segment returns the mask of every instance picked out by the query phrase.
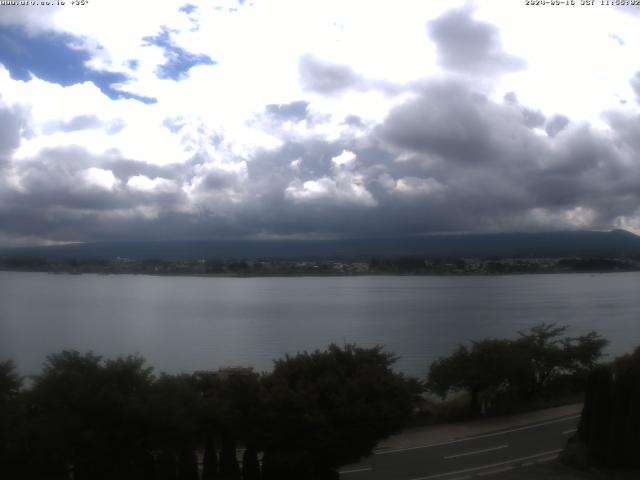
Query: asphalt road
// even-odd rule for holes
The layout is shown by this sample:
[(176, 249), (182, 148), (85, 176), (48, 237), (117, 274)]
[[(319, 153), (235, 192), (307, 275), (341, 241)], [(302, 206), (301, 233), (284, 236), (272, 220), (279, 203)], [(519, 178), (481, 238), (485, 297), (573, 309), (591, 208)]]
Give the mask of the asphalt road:
[(358, 464), (342, 468), (340, 478), (345, 480), (467, 480), (515, 470), (554, 460), (565, 445), (568, 438), (575, 431), (580, 415), (571, 415), (513, 428), (447, 442), (393, 450), (379, 451)]

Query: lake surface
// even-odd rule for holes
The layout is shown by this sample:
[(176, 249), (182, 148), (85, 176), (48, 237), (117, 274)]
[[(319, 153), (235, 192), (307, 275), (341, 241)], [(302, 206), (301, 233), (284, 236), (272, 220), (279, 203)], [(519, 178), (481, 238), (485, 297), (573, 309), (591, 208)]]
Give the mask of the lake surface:
[(609, 354), (625, 353), (640, 344), (640, 273), (446, 277), (404, 277), (388, 276), (249, 278), (160, 277), (125, 275), (64, 275), (0, 272), (0, 359), (13, 358), (22, 374), (37, 373), (47, 355), (65, 349), (89, 350), (108, 357), (132, 353), (141, 353), (157, 370), (175, 373), (237, 365), (250, 365), (261, 371), (271, 370), (272, 360), (288, 353), (325, 347), (330, 343), (354, 342), (364, 347), (379, 344), (400, 356), (395, 368), (408, 374), (424, 376), (431, 361), (452, 351), (461, 342), (488, 337), (514, 337), (520, 331), (543, 321), (570, 325), (569, 335), (580, 335), (594, 329), (610, 340)]

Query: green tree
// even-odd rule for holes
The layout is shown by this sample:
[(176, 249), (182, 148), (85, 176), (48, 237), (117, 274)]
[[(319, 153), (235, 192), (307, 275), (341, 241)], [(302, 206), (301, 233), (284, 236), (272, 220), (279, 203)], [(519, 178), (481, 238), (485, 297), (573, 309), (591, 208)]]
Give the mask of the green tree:
[(33, 450), (37, 452), (46, 452), (46, 458), (36, 458), (35, 463), (61, 464), (72, 470), (76, 479), (107, 479), (117, 475), (120, 479), (149, 478), (150, 459), (148, 455), (149, 421), (145, 408), (152, 379), (151, 369), (144, 365), (144, 360), (136, 356), (123, 358), (104, 363), (101, 358), (90, 353), (84, 355), (73, 351), (65, 351), (59, 354), (49, 356), (40, 375), (36, 377), (30, 399), (32, 406), (35, 443)]
[(444, 397), (450, 393), (462, 391), (467, 392), (470, 398), (470, 410), (475, 413), (481, 413), (483, 404), (491, 406), (501, 399), (508, 401), (507, 407), (520, 400), (529, 400), (543, 393), (551, 381), (563, 377), (586, 377), (586, 372), (592, 369), (603, 356), (602, 351), (607, 341), (594, 332), (575, 338), (562, 336), (568, 327), (542, 323), (525, 332), (519, 332), (519, 336), (516, 340), (500, 339), (488, 339), (472, 342), (470, 347), (461, 346), (448, 357), (438, 358), (430, 367), (427, 379), (427, 386), (431, 391)]
[(493, 397), (499, 392), (508, 390), (518, 376), (523, 364), (523, 357), (510, 340), (484, 340), (477, 342), (473, 342), (470, 349), (461, 345), (451, 356), (439, 359), (432, 363), (429, 372), (427, 384), (430, 390), (444, 397), (451, 392), (463, 390), (470, 394), (470, 408), (472, 412), (477, 413), (481, 411), (482, 397)]
[(563, 346), (563, 339), (559, 337), (566, 331), (567, 327), (543, 323), (531, 328), (527, 333), (519, 332), (520, 338), (514, 343), (514, 347), (519, 349), (525, 353), (528, 359), (526, 375), (523, 375), (524, 385), (520, 385), (520, 391), (528, 397), (533, 397), (546, 383), (552, 377), (554, 373), (566, 369), (570, 364), (570, 356)]
[(551, 380), (558, 376), (569, 374), (577, 374), (586, 372), (593, 368), (602, 357), (602, 351), (609, 342), (593, 331), (585, 335), (577, 337), (563, 337), (568, 327), (551, 324), (543, 323), (533, 327), (527, 332), (519, 332), (520, 338), (514, 343), (514, 347), (522, 352), (528, 358), (528, 371), (523, 373), (520, 378), (521, 382), (518, 386), (521, 394), (527, 398), (531, 398), (538, 394)]
[(264, 379), (267, 398), (265, 437), (261, 440), (264, 452), (263, 465), (263, 479), (308, 479), (337, 478), (334, 469), (368, 455), (380, 440), (404, 427), (411, 416), (414, 401), (418, 393), (418, 385), (390, 369), (395, 360), (393, 355), (383, 352), (381, 347), (365, 349), (348, 344), (343, 348), (332, 344), (327, 350), (303, 353), (276, 361), (273, 373)]

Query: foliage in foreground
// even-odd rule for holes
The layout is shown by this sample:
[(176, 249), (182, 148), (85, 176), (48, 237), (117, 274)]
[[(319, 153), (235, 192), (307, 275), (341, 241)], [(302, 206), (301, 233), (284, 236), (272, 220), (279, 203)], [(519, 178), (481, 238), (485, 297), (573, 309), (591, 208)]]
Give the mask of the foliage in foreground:
[(583, 410), (577, 434), (578, 448), (583, 448), (588, 464), (599, 466), (640, 468), (640, 380), (640, 346), (633, 354), (619, 357), (611, 365), (603, 366), (593, 371), (589, 377)]
[[(411, 416), (418, 385), (391, 370), (395, 358), (378, 347), (366, 349), (347, 344), (344, 348), (332, 345), (327, 350), (304, 353), (278, 360), (271, 374), (260, 376), (248, 371), (223, 375), (217, 372), (199, 372), (189, 375), (155, 375), (142, 358), (134, 356), (105, 361), (96, 355), (67, 351), (50, 356), (29, 390), (21, 390), (21, 380), (10, 362), (0, 363), (0, 469), (7, 478), (40, 479), (76, 479), (196, 480), (198, 476), (197, 452), (202, 455), (202, 480), (307, 479), (337, 478), (336, 467), (369, 454), (378, 441), (405, 426)], [(242, 467), (236, 459), (236, 447), (244, 447)]]
[[(422, 385), (391, 370), (396, 358), (379, 347), (364, 349), (354, 345), (330, 346), (327, 350), (288, 356), (276, 361), (272, 373), (258, 375), (247, 369), (229, 373), (204, 371), (180, 375), (158, 375), (137, 355), (107, 361), (95, 355), (66, 351), (50, 356), (27, 390), (11, 362), (0, 363), (0, 469), (10, 478), (53, 480), (57, 479), (126, 480), (251, 480), (336, 479), (336, 469), (370, 454), (377, 442), (406, 426), (420, 400)], [(432, 364), (427, 387), (443, 396), (459, 390), (470, 394), (472, 411), (504, 409), (517, 403), (550, 395), (568, 384), (580, 390), (593, 370), (581, 433), (596, 456), (605, 455), (602, 431), (613, 428), (602, 418), (615, 418), (615, 425), (623, 425), (619, 414), (629, 415), (638, 399), (638, 353), (615, 364), (617, 369), (605, 374), (597, 367), (606, 341), (593, 332), (577, 338), (563, 337), (566, 328), (541, 323), (513, 340), (492, 339), (475, 342)], [(636, 441), (640, 427), (636, 416), (632, 422), (623, 441)], [(235, 456), (243, 451), (241, 463)]]
[(472, 413), (491, 411), (505, 412), (520, 402), (527, 402), (545, 395), (554, 385), (577, 383), (576, 388), (583, 387), (588, 372), (595, 367), (603, 355), (602, 351), (608, 342), (594, 332), (575, 338), (563, 336), (567, 327), (543, 323), (532, 328), (527, 332), (521, 332), (516, 340), (498, 339), (488, 339), (472, 342), (470, 347), (461, 346), (450, 356), (439, 359), (432, 364), (428, 373), (427, 384), (430, 391), (444, 397), (451, 393), (464, 392), (470, 396), (470, 409)]
[[(355, 461), (369, 454), (379, 440), (399, 430), (408, 423), (419, 388), (417, 382), (405, 379), (389, 369), (396, 358), (378, 348), (360, 349), (348, 346), (344, 350), (332, 344), (328, 351), (302, 354), (277, 361), (272, 374), (266, 379), (267, 417), (265, 445), (265, 479), (290, 479), (312, 478), (316, 475), (328, 475), (327, 470)], [(293, 468), (282, 468), (288, 464)]]

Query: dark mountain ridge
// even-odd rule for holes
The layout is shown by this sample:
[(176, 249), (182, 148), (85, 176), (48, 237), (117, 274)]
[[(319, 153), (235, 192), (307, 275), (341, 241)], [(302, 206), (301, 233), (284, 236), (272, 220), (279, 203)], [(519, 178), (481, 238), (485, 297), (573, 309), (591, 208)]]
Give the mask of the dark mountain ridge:
[(606, 231), (570, 231), (527, 233), (459, 234), (445, 234), (405, 237), (383, 238), (365, 238), (330, 240), (220, 240), (84, 243), (42, 247), (0, 248), (0, 256), (34, 256), (50, 260), (99, 258), (110, 259), (120, 257), (138, 260), (147, 259), (186, 260), (192, 259), (255, 258), (321, 258), (393, 256), (508, 258), (552, 258), (581, 256), (614, 257), (640, 257), (640, 236), (623, 230)]

